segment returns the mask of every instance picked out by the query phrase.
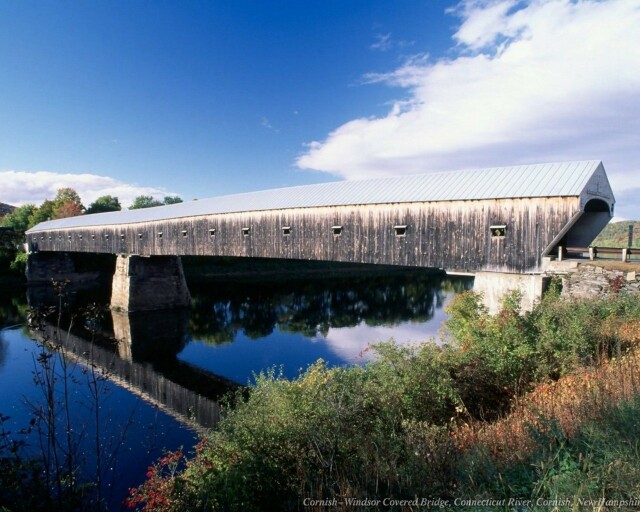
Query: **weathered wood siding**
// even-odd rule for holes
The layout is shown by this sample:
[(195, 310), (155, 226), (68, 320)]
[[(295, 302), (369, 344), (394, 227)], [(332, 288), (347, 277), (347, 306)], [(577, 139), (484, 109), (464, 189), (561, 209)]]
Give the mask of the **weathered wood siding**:
[[(325, 260), (441, 268), (449, 270), (485, 270), (523, 272), (536, 270), (541, 264), (542, 252), (579, 209), (579, 197), (560, 197), (371, 205), (340, 207), (306, 208), (202, 216), (136, 224), (73, 228), (29, 233), (28, 240), (31, 250), (43, 251), (96, 252), (120, 254), (157, 255), (210, 255)], [(494, 237), (489, 229), (493, 225), (506, 225), (504, 237)], [(405, 235), (398, 235), (393, 226), (406, 226)], [(335, 236), (332, 226), (342, 226), (341, 234)], [(284, 228), (290, 228), (289, 234), (284, 234)]]

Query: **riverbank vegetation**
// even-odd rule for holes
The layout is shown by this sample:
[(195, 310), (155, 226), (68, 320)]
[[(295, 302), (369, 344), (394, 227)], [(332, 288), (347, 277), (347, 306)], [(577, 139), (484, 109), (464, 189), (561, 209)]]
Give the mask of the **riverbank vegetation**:
[[(627, 499), (640, 496), (640, 425), (636, 420), (640, 407), (640, 300), (623, 294), (604, 299), (587, 301), (561, 298), (556, 284), (531, 313), (519, 314), (517, 294), (506, 296), (501, 313), (490, 317), (474, 292), (461, 293), (450, 306), (444, 345), (429, 343), (409, 349), (388, 342), (373, 347), (378, 359), (363, 367), (329, 368), (320, 360), (291, 382), (283, 378), (276, 369), (261, 374), (249, 392), (232, 398), (220, 427), (201, 440), (193, 456), (171, 452), (149, 469), (147, 482), (130, 492), (129, 505), (147, 510), (350, 510), (349, 499), (370, 500), (370, 509), (394, 509), (382, 500), (392, 498), (401, 510), (417, 499), (440, 499), (454, 508), (456, 499), (539, 500), (566, 499), (572, 505), (580, 500)], [(338, 504), (327, 509), (322, 503)]]

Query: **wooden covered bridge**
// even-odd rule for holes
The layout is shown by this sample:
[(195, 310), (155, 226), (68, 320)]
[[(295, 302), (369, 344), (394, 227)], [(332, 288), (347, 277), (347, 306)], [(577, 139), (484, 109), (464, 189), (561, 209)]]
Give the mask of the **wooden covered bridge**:
[[(37, 256), (46, 253), (107, 253), (120, 255), (114, 280), (114, 295), (123, 286), (128, 296), (133, 283), (160, 279), (163, 266), (179, 280), (181, 273), (178, 256), (187, 255), (302, 259), (439, 268), (452, 272), (534, 275), (541, 273), (545, 259), (553, 256), (561, 246), (583, 247), (589, 244), (613, 216), (614, 197), (601, 161), (583, 161), (529, 165), (319, 184), (223, 196), (152, 208), (79, 216), (40, 223), (26, 233), (29, 255), (28, 276), (32, 281), (52, 273), (64, 271), (65, 263)], [(129, 298), (112, 303), (124, 309), (135, 309)]]

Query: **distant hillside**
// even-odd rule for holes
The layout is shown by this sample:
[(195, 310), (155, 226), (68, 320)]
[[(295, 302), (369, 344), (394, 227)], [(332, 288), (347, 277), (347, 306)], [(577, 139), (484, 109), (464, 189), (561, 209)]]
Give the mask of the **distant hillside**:
[(3, 203), (0, 202), (0, 217), (1, 217), (15, 210), (15, 207), (11, 205)]
[(604, 247), (628, 247), (628, 228), (630, 224), (634, 224), (633, 237), (633, 247), (637, 247), (640, 248), (640, 221), (619, 221), (621, 222), (609, 223), (592, 243), (591, 246)]

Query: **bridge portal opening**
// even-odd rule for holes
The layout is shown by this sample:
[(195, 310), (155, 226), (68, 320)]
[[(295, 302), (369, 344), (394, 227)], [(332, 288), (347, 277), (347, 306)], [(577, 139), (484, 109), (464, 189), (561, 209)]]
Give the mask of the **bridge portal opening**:
[(558, 245), (568, 249), (575, 248), (587, 248), (610, 221), (612, 217), (610, 205), (605, 200), (593, 198), (589, 200), (585, 205), (583, 210), (580, 216), (568, 230)]
[(591, 199), (585, 204), (584, 211), (585, 213), (598, 212), (605, 212), (610, 213), (610, 209), (608, 204), (604, 200), (598, 199)]

